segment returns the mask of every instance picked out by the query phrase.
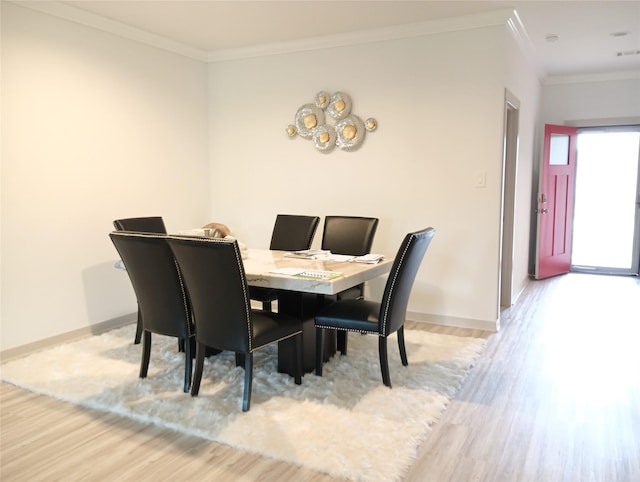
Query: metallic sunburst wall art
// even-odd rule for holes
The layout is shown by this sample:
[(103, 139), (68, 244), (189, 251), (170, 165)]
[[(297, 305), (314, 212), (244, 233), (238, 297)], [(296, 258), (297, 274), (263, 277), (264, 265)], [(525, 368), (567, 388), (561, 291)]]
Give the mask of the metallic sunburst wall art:
[(287, 135), (292, 138), (298, 135), (303, 138), (312, 140), (314, 147), (318, 150), (325, 153), (330, 152), (336, 145), (340, 150), (351, 151), (358, 149), (364, 140), (367, 131), (372, 132), (377, 129), (377, 121), (373, 118), (368, 118), (364, 121), (352, 112), (352, 101), (350, 96), (342, 92), (328, 93), (320, 90), (316, 95), (313, 103), (304, 104), (296, 112), (293, 124), (288, 125), (286, 129)]

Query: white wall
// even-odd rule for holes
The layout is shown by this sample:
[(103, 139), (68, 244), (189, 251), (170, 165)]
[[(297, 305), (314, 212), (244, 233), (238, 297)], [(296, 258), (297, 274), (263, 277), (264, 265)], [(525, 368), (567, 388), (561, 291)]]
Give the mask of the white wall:
[(640, 116), (640, 72), (629, 72), (623, 75), (621, 73), (607, 77), (587, 79), (569, 79), (545, 85), (543, 89), (542, 108), (543, 123), (563, 125), (566, 121), (636, 117)]
[(135, 299), (126, 273), (113, 268), (117, 255), (108, 237), (114, 218), (162, 214), (169, 229), (189, 228), (209, 222), (208, 152), (206, 68), (205, 64), (12, 4), (2, 2), (2, 172), (1, 252), (2, 256), (1, 349), (8, 349), (135, 312)]
[[(232, 226), (238, 237), (251, 246), (267, 248), (277, 212), (320, 215), (344, 214), (380, 217), (380, 224), (372, 250), (393, 256), (405, 233), (432, 225), (438, 230), (418, 275), (408, 309), (414, 318), (443, 321), (470, 321), (494, 327), (498, 316), (499, 243), (505, 58), (505, 29), (504, 25), (413, 38), (215, 63), (209, 67), (210, 107), (211, 116), (209, 132), (212, 167), (212, 211), (216, 219)], [(353, 99), (353, 112), (363, 118), (375, 117), (380, 127), (366, 136), (363, 146), (355, 153), (337, 150), (326, 155), (315, 150), (310, 140), (288, 137), (285, 132), (300, 105), (311, 102), (319, 90), (347, 92)], [(476, 172), (486, 171), (486, 188), (474, 187)], [(374, 296), (381, 296), (382, 280), (370, 284)], [(322, 225), (315, 242), (320, 242)]]
[[(373, 250), (393, 256), (405, 233), (431, 225), (438, 231), (416, 281), (409, 308), (412, 319), (488, 327), (497, 327), (504, 89), (506, 85), (519, 94), (526, 127), (522, 126), (525, 165), (518, 186), (528, 192), (526, 168), (531, 142), (535, 91), (527, 70), (514, 75), (508, 71), (509, 45), (504, 24), (360, 45), (205, 64), (15, 5), (2, 3), (2, 351), (136, 312), (135, 300), (126, 274), (112, 268), (117, 256), (107, 236), (114, 218), (143, 215), (163, 215), (169, 230), (194, 227), (209, 221), (227, 222), (248, 246), (267, 247), (276, 213), (348, 214), (380, 217), (380, 225)], [(354, 114), (378, 119), (379, 126), (356, 152), (318, 153), (309, 140), (288, 138), (285, 132), (299, 106), (311, 101), (319, 90), (346, 92), (352, 96)], [(369, 284), (371, 296), (381, 296), (383, 278)], [(486, 173), (486, 188), (474, 186), (479, 171)], [(518, 219), (518, 246), (527, 234)]]

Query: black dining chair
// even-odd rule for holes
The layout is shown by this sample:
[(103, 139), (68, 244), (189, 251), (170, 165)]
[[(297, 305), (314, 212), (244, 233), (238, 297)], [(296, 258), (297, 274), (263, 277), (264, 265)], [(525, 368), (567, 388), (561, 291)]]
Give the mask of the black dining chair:
[(116, 230), (121, 231), (129, 231), (151, 233), (166, 234), (167, 232), (163, 218), (159, 216), (152, 216), (148, 217), (125, 218), (114, 220), (113, 223)]
[(202, 376), (206, 347), (235, 352), (237, 361), (244, 357), (245, 378), (244, 382), (243, 411), (248, 411), (250, 407), (253, 373), (253, 353), (270, 344), (287, 339), (294, 339), (296, 355), (295, 384), (301, 384), (302, 370), (301, 335), (302, 331), (301, 320), (289, 315), (251, 309), (247, 282), (237, 241), (213, 238), (195, 238), (172, 236), (168, 240), (188, 289), (192, 306), (196, 331), (196, 361), (191, 396), (198, 396)]
[[(310, 248), (320, 220), (320, 218), (316, 216), (277, 214), (272, 234), (270, 245), (270, 250), (296, 251), (305, 250)], [(259, 287), (249, 287), (250, 299), (261, 302), (264, 311), (272, 311), (272, 302), (278, 300), (278, 291), (274, 289)]]
[[(121, 231), (127, 231), (151, 233), (166, 234), (167, 232), (162, 216), (152, 216), (148, 217), (127, 218), (114, 220), (113, 224), (116, 230)], [(141, 339), (142, 331), (142, 322), (140, 309), (138, 308), (136, 333), (134, 339), (134, 344), (139, 344)]]
[(353, 216), (325, 216), (321, 245), (321, 249), (330, 251), (335, 254), (340, 254), (357, 256), (361, 256), (370, 253), (379, 221), (378, 218)]
[(142, 339), (143, 346), (140, 373), (140, 378), (146, 378), (148, 371), (152, 342), (152, 333), (178, 338), (184, 348), (185, 358), (184, 391), (188, 392), (191, 385), (194, 331), (188, 295), (172, 252), (167, 241), (167, 236), (163, 234), (139, 233), (127, 231), (115, 231), (110, 233), (110, 237), (124, 264), (133, 286), (137, 298), (143, 326)]
[(416, 275), (428, 247), (435, 233), (435, 229), (430, 227), (423, 230), (407, 234), (404, 239), (397, 253), (387, 280), (381, 303), (362, 299), (349, 299), (341, 300), (323, 309), (315, 316), (316, 338), (316, 375), (322, 376), (323, 366), (323, 334), (326, 329), (352, 331), (368, 334), (376, 334), (379, 338), (379, 357), (383, 383), (391, 389), (387, 352), (387, 337), (396, 331), (402, 364), (406, 367), (408, 363), (404, 339), (404, 326), (409, 298)]
[(320, 220), (319, 216), (277, 214), (270, 243), (270, 250), (276, 250), (295, 251), (308, 249), (310, 248)]
[[(379, 219), (370, 217), (346, 216), (326, 216), (324, 222), (321, 249), (330, 251), (334, 254), (360, 256), (370, 253), (378, 225)], [(343, 291), (332, 297), (324, 297), (324, 303), (345, 299), (360, 299), (364, 297), (364, 282), (358, 285)], [(347, 331), (338, 331), (337, 336), (337, 348), (343, 355), (347, 355)]]

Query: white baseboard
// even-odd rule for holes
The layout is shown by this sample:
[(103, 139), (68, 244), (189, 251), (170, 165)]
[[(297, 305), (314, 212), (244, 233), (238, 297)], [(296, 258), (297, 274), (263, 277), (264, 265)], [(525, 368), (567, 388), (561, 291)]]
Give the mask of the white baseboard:
[(516, 304), (520, 297), (528, 286), (531, 281), (531, 279), (530, 278), (526, 278), (521, 284), (520, 286), (520, 290), (514, 295), (512, 295), (512, 306)]
[(105, 332), (131, 323), (135, 323), (137, 319), (137, 313), (133, 313), (78, 329), (65, 333), (9, 349), (0, 352), (0, 359), (2, 362), (28, 355), (39, 350), (78, 339), (93, 335), (97, 335)]
[(494, 322), (482, 320), (463, 318), (441, 315), (437, 315), (413, 312), (407, 312), (407, 319), (418, 322), (423, 322), (447, 326), (452, 326), (462, 328), (466, 328), (494, 332), (498, 332), (500, 327), (498, 319)]

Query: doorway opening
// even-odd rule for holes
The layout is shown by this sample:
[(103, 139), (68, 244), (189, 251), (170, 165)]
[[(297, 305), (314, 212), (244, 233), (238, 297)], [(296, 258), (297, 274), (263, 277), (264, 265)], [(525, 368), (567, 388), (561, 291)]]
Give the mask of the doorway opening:
[(639, 275), (640, 265), (640, 125), (619, 127), (583, 128), (578, 129), (578, 146), (571, 271), (604, 274)]
[(500, 301), (499, 306), (502, 308), (511, 306), (513, 302), (513, 269), (515, 226), (515, 205), (519, 125), (519, 101), (511, 92), (505, 90), (505, 115), (503, 155), (502, 202), (501, 264), (500, 269)]

